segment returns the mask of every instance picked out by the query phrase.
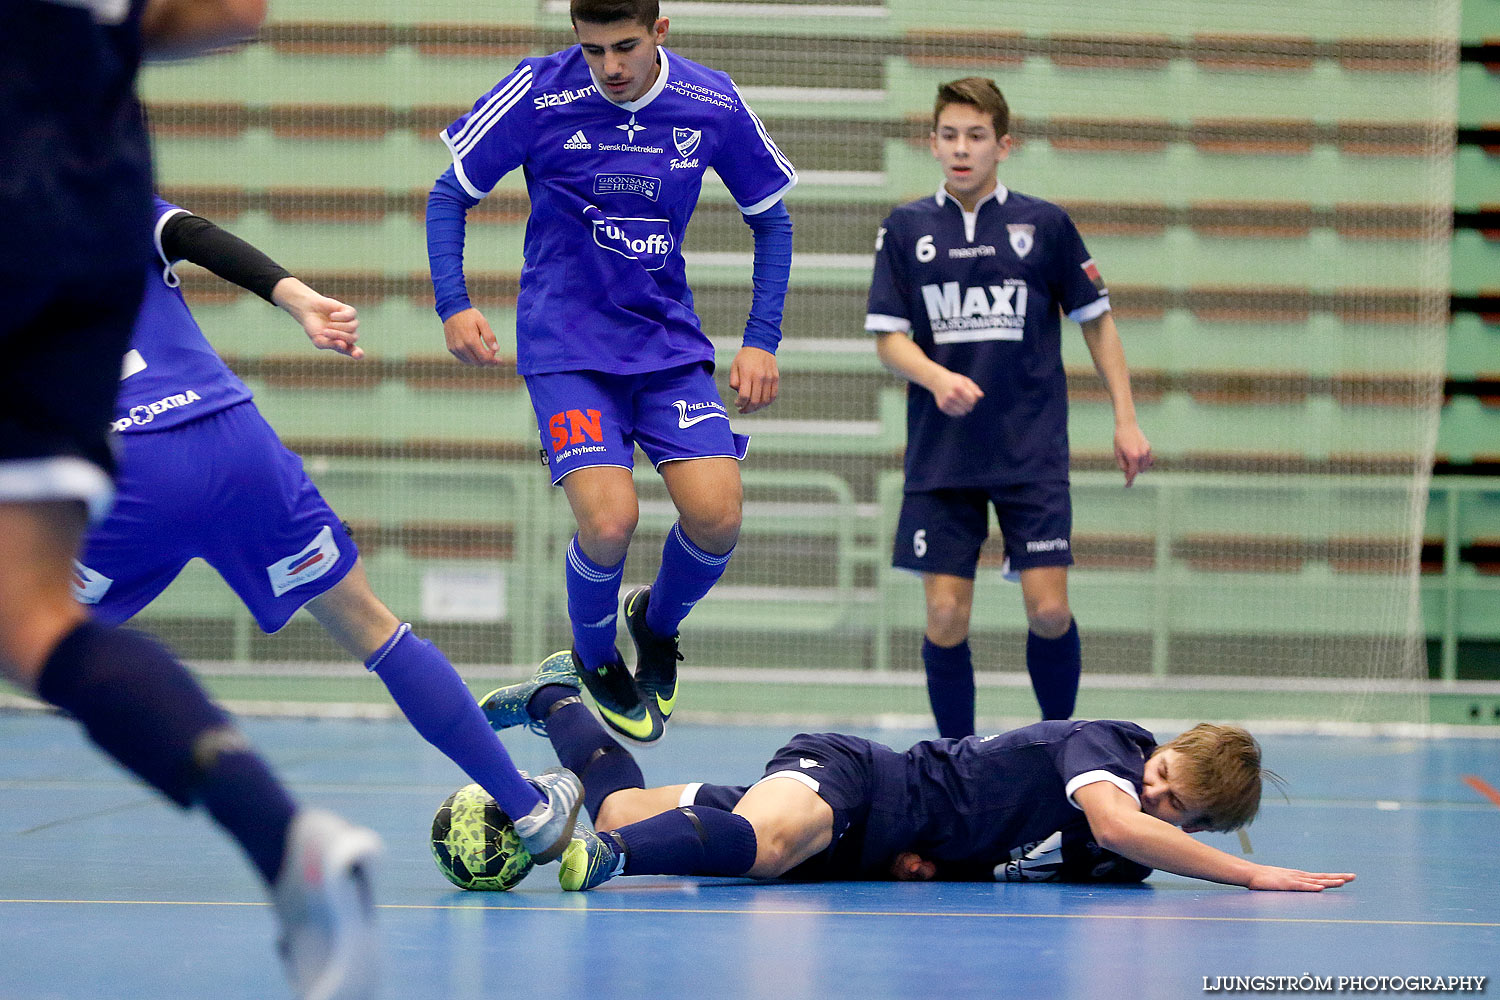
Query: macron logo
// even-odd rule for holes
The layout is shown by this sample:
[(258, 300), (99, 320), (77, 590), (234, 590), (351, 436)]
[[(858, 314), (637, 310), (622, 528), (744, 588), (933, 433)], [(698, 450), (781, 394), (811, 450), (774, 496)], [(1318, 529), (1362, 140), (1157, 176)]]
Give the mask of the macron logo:
[(804, 769), (819, 768), (824, 766), (812, 759), (806, 758), (799, 758), (799, 766)]
[(562, 148), (572, 150), (591, 150), (593, 147), (581, 130), (577, 130), (564, 144)]

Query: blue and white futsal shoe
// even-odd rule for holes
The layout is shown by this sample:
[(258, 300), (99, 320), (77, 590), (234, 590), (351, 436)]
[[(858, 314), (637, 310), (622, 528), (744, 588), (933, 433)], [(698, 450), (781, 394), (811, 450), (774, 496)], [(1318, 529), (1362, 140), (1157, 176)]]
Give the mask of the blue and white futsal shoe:
[(529, 813), (514, 820), (515, 829), (536, 864), (544, 864), (555, 860), (562, 854), (574, 835), (574, 829), (583, 794), (581, 782), (573, 772), (565, 768), (555, 767), (529, 780), (542, 796), (542, 801)]
[(528, 704), (537, 691), (545, 686), (555, 684), (579, 690), (581, 686), (571, 652), (564, 650), (552, 654), (543, 660), (530, 680), (494, 690), (481, 699), (480, 706), (493, 729), (497, 731), (524, 725), (539, 735), (545, 736), (545, 723), (531, 718), (528, 711)]

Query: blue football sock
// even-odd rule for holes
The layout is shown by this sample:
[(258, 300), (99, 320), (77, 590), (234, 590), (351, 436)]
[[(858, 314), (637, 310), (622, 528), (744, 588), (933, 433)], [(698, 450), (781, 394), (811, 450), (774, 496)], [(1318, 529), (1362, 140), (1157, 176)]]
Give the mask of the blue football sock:
[(1044, 638), (1033, 632), (1028, 632), (1026, 657), (1028, 673), (1044, 720), (1061, 720), (1070, 718), (1074, 710), (1081, 672), (1081, 646), (1076, 620), (1072, 620), (1067, 633), (1052, 639)]
[(585, 669), (596, 670), (603, 664), (616, 660), (617, 606), (624, 565), (623, 559), (613, 567), (598, 566), (584, 554), (575, 534), (567, 550), (565, 574), (569, 616), (574, 639), (573, 652)]
[(683, 530), (680, 521), (673, 525), (664, 544), (659, 572), (653, 584), (646, 612), (646, 623), (653, 633), (663, 638), (677, 635), (680, 624), (697, 602), (702, 599), (722, 576), (734, 550), (718, 555), (706, 552), (691, 541)]
[(536, 691), (528, 705), (528, 712), (533, 718), (545, 723), (548, 737), (561, 764), (578, 776), (584, 787), (584, 805), (591, 819), (597, 818), (599, 808), (607, 796), (622, 788), (645, 788), (643, 775), (632, 755), (606, 732), (604, 728), (578, 697), (575, 689), (561, 685), (547, 685)]
[(961, 738), (975, 734), (975, 681), (970, 649), (967, 639), (952, 647), (940, 647), (924, 636), (921, 653), (926, 674), (928, 695), (940, 736), (944, 738)]
[(183, 808), (201, 802), (220, 825), (239, 843), (268, 884), (280, 870), (288, 827), (296, 807), (294, 801), (226, 715), (168, 650), (143, 634), (86, 622), (64, 637), (43, 667), (37, 689), (42, 698), (74, 715), (99, 748)]
[(513, 819), (525, 815), (541, 801), (536, 789), (521, 776), (463, 680), (440, 649), (415, 635), (404, 622), (387, 642), (364, 664), (382, 680), (400, 709), (420, 735), (446, 755), (495, 798), (501, 809)]
[(706, 807), (694, 806), (674, 809), (613, 831), (626, 846), (627, 858), (623, 875), (657, 874), (666, 875), (738, 876), (747, 873), (755, 862), (757, 840), (753, 827), (744, 817), (734, 813)]

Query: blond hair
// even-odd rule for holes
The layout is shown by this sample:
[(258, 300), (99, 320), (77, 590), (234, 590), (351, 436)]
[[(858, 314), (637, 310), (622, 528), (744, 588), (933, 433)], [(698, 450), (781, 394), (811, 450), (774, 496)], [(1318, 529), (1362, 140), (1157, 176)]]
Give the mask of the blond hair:
[(1178, 755), (1170, 774), (1181, 796), (1203, 811), (1208, 829), (1225, 832), (1248, 825), (1257, 814), (1261, 797), (1263, 777), (1278, 782), (1277, 776), (1262, 767), (1260, 746), (1250, 733), (1238, 726), (1201, 723), (1158, 748), (1152, 755), (1170, 749)]
[(936, 131), (938, 119), (945, 107), (955, 104), (972, 106), (991, 116), (997, 140), (1009, 131), (1009, 108), (1004, 96), (993, 80), (980, 77), (968, 77), (941, 84), (938, 89), (933, 114), (933, 130)]

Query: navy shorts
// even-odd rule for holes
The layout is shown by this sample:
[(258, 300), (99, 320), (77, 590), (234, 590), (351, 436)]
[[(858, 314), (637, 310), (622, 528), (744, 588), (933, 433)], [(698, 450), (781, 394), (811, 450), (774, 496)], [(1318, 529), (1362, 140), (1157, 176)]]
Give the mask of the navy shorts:
[(0, 319), (0, 502), (85, 501), (95, 519), (107, 510), (112, 490), (110, 478), (115, 466), (108, 430), (118, 389), (123, 356), (128, 346), (145, 281), (144, 267), (129, 274), (49, 282), (0, 277), (0, 300), (6, 304)]
[(217, 570), (267, 633), (278, 631), (303, 605), (337, 585), (354, 565), (359, 552), (341, 522), (306, 475), (300, 457), (286, 449), (252, 403), (244, 403), (165, 430), (118, 435), (123, 445), (117, 501), (106, 520), (89, 532), (81, 558), (75, 565), (74, 595), (108, 625), (127, 620), (155, 599), (194, 557), (202, 558)]
[[(861, 738), (837, 734), (798, 734), (769, 760), (760, 781), (786, 779), (797, 780), (819, 795), (833, 810), (832, 842), (826, 850), (787, 873), (787, 878), (802, 879), (845, 877), (832, 870), (832, 857), (846, 854), (842, 840), (852, 830), (863, 830), (875, 795), (875, 770), (871, 743)], [(751, 786), (724, 786), (699, 783), (686, 786), (680, 805), (703, 805), (731, 812)]]
[(938, 573), (973, 579), (981, 548), (988, 535), (988, 506), (993, 503), (1001, 530), (1008, 569), (1013, 573), (1040, 566), (1071, 566), (1071, 506), (1068, 482), (1062, 480), (984, 488), (960, 488), (908, 493), (904, 498), (894, 542), (893, 567), (925, 573)]
[(732, 432), (728, 413), (722, 402), (707, 363), (692, 363), (653, 373), (620, 375), (591, 371), (572, 371), (526, 376), (526, 381), (540, 430), (542, 447), (554, 485), (579, 468), (598, 466), (633, 468), (634, 447), (638, 443), (654, 467), (677, 460), (713, 457), (744, 458), (749, 437)]

